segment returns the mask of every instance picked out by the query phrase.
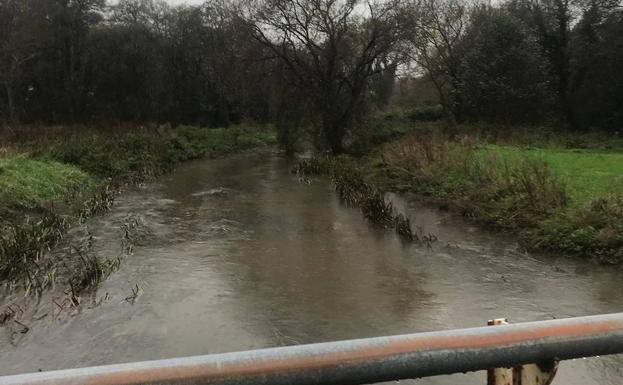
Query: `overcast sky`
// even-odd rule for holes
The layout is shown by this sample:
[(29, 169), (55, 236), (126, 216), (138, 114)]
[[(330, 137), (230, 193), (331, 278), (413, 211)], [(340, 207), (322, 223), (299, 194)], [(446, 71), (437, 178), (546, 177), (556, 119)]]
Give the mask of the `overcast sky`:
[[(195, 5), (203, 3), (206, 0), (164, 0), (171, 5), (177, 5), (184, 4)], [(117, 0), (107, 0), (107, 4), (111, 5), (115, 4), (119, 1)]]
[(169, 4), (173, 5), (186, 4), (191, 4), (191, 5), (195, 4), (199, 4), (203, 2), (205, 0), (166, 0)]

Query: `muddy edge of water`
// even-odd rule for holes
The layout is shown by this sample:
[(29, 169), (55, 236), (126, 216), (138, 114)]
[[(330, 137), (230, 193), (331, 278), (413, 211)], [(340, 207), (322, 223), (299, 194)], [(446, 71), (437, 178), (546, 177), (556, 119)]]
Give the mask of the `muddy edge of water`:
[[(507, 317), (516, 322), (615, 312), (623, 308), (620, 292), (620, 270), (564, 258), (529, 256), (518, 250), (513, 239), (485, 232), (455, 216), (394, 195), (388, 196), (395, 206), (409, 214), (414, 225), (439, 237), (432, 249), (401, 241), (393, 232), (379, 229), (365, 221), (357, 210), (341, 205), (327, 180), (319, 179), (310, 184), (300, 183), (287, 161), (270, 154), (256, 154), (190, 163), (156, 183), (145, 185), (121, 196), (110, 213), (90, 222), (99, 256), (113, 255), (119, 248), (118, 225), (127, 216), (137, 216), (148, 230), (134, 252), (88, 301), (74, 311), (58, 313), (53, 291), (45, 295), (32, 314), (48, 316), (32, 321), (28, 333), (14, 335), (3, 327), (0, 343), (0, 374), (16, 373), (241, 350), (275, 346), (483, 325), (489, 318)], [(623, 377), (622, 357), (615, 356), (564, 362), (554, 384), (620, 384)], [(418, 380), (425, 384), (483, 384), (485, 376), (481, 373)]]

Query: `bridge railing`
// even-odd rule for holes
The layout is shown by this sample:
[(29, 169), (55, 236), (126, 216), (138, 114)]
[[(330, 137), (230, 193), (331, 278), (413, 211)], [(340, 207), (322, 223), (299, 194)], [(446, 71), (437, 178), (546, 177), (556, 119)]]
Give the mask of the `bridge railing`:
[[(248, 351), (75, 369), (0, 377), (0, 385), (26, 384), (33, 385), (66, 384), (114, 385), (215, 384), (222, 385), (363, 384), (499, 368), (511, 368), (527, 364), (542, 363), (593, 356), (623, 353), (623, 313), (504, 325), (351, 340)], [(513, 384), (507, 377), (504, 383)]]

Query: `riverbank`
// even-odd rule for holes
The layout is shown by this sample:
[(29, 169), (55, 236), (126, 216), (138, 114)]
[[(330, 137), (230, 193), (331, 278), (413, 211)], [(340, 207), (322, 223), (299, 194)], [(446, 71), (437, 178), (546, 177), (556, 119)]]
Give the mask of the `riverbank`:
[[(2, 230), (0, 241), (0, 282), (11, 290), (24, 289), (28, 293), (38, 293), (57, 284), (71, 287), (72, 296), (94, 287), (118, 265), (118, 256), (102, 259), (89, 254), (82, 245), (71, 248), (77, 250), (71, 259), (50, 257), (48, 251), (62, 239), (67, 229), (82, 224), (87, 218), (105, 211), (110, 207), (117, 193), (126, 185), (140, 183), (172, 170), (177, 164), (188, 160), (222, 155), (275, 144), (274, 134), (269, 128), (241, 127), (214, 129), (182, 126), (174, 129), (127, 129), (110, 132), (87, 128), (49, 129), (54, 134), (44, 133), (30, 135), (27, 139), (4, 144), (0, 150), (0, 226)], [(135, 224), (127, 222), (123, 236), (131, 240)], [(89, 234), (87, 229), (82, 243), (88, 244)]]
[(457, 212), (488, 227), (516, 234), (526, 249), (592, 259), (604, 263), (618, 264), (623, 262), (623, 153), (618, 146), (616, 138), (607, 141), (599, 140), (593, 136), (551, 135), (547, 140), (544, 134), (517, 133), (493, 136), (473, 126), (446, 127), (440, 122), (413, 124), (409, 134), (376, 147), (361, 157), (322, 158), (303, 164), (300, 171), (311, 173), (328, 173), (334, 176), (356, 174), (364, 175), (366, 181), (385, 191), (410, 192), (423, 199)]
[[(623, 307), (623, 299), (618, 293), (620, 270), (568, 258), (524, 257), (508, 237), (484, 231), (454, 215), (408, 203), (399, 197), (393, 197), (396, 206), (415, 219), (415, 225), (440, 236), (431, 249), (403, 240), (392, 232), (367, 223), (358, 210), (341, 204), (326, 177), (307, 185), (291, 174), (292, 163), (270, 151), (187, 162), (155, 182), (123, 192), (109, 212), (89, 222), (98, 256), (111, 255), (118, 247), (117, 227), (128, 214), (139, 218), (150, 231), (116, 272), (100, 285), (93, 296), (106, 299), (95, 307), (86, 294), (80, 307), (58, 312), (62, 294), (48, 291), (34, 310), (19, 320), (31, 328), (27, 334), (17, 332), (12, 345), (8, 340), (8, 326), (0, 329), (0, 372), (12, 374), (252, 349), (262, 347), (428, 331), (483, 325), (487, 319), (504, 316), (517, 322), (615, 312)], [(620, 385), (617, 376), (622, 368), (620, 359), (604, 357), (570, 362), (559, 374), (565, 385)], [(460, 378), (461, 385), (483, 385), (484, 374), (474, 373)], [(455, 385), (457, 377), (435, 379), (435, 385)], [(407, 385), (422, 385), (420, 379)]]

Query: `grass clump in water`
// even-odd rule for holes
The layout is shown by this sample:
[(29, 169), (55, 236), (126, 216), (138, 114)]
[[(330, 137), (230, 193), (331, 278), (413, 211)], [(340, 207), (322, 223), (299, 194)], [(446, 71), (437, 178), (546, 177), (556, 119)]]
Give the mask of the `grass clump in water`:
[(0, 281), (8, 282), (10, 286), (23, 282), (25, 287), (46, 288), (50, 282), (46, 279), (41, 279), (49, 270), (42, 258), (44, 253), (61, 239), (68, 223), (52, 212), (46, 212), (36, 221), (29, 218), (19, 224), (6, 224), (2, 226), (0, 238)]
[(303, 159), (298, 161), (293, 171), (294, 172), (300, 175), (305, 175), (309, 176), (318, 175), (332, 175), (336, 167), (339, 163), (338, 157), (324, 156), (319, 157), (315, 157), (308, 159)]
[(107, 259), (109, 258), (103, 259), (93, 255), (80, 256), (81, 263), (70, 281), (70, 287), (74, 296), (75, 297), (88, 290), (96, 289), (100, 283), (106, 279), (119, 268), (121, 260), (119, 258)]
[(347, 157), (340, 158), (328, 157), (319, 157), (300, 161), (295, 168), (296, 172), (303, 175), (329, 175), (341, 200), (348, 205), (359, 208), (366, 219), (384, 228), (392, 228), (404, 239), (411, 241), (422, 241), (413, 231), (409, 218), (396, 210), (390, 201), (385, 199), (385, 194), (375, 186), (367, 182), (359, 169), (350, 163)]

